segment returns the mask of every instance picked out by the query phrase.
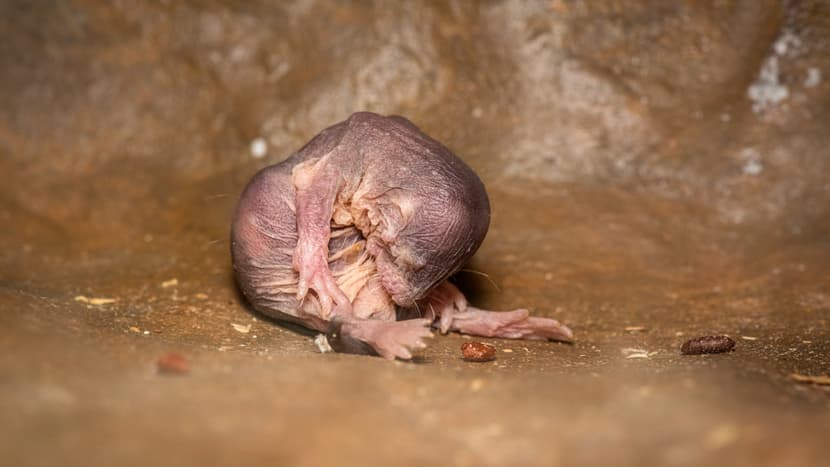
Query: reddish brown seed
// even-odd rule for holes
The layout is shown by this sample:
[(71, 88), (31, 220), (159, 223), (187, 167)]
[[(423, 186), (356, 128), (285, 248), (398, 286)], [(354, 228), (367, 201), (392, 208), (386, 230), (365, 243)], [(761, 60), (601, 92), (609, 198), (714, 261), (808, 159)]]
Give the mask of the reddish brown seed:
[(707, 354), (722, 353), (732, 351), (735, 346), (735, 341), (727, 336), (721, 335), (719, 336), (703, 336), (688, 340), (682, 345), (681, 350), (682, 354), (689, 355)]
[(461, 347), (463, 357), (466, 361), (477, 362), (483, 362), (490, 361), (495, 359), (496, 349), (492, 345), (480, 342), (465, 342)]
[(160, 356), (157, 361), (157, 369), (159, 373), (170, 374), (186, 374), (189, 370), (189, 363), (186, 357), (179, 353), (175, 352), (168, 352)]

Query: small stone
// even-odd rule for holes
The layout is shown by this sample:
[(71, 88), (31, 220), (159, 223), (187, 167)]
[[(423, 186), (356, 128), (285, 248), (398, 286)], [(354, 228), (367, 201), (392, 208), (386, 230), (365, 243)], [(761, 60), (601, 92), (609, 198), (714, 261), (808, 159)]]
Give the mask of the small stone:
[(185, 374), (189, 372), (189, 363), (186, 357), (179, 353), (175, 352), (169, 352), (161, 355), (156, 362), (158, 372), (165, 374)]
[(703, 336), (688, 340), (681, 347), (681, 353), (687, 355), (711, 354), (728, 352), (733, 350), (735, 346), (735, 341), (729, 337), (724, 335), (718, 336)]
[(485, 362), (495, 360), (496, 348), (492, 345), (480, 342), (467, 342), (462, 344), (461, 348), (464, 360), (472, 362)]

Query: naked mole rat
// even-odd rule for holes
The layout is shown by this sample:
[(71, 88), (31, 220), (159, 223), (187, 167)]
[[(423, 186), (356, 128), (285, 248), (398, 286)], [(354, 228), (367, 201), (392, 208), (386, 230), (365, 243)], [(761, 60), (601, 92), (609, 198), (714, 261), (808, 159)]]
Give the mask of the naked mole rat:
[(530, 317), (525, 309), (497, 313), (471, 307), (460, 291), (447, 280), (475, 253), (487, 233), (490, 215), (489, 201), (482, 182), (468, 165), (403, 117), (359, 112), (319, 133), (301, 149), (282, 162), (263, 169), (254, 176), (241, 195), (232, 224), (232, 254), (234, 271), (241, 290), (256, 310), (275, 318), (293, 322), (352, 344), (344, 347), (371, 349), (386, 359), (410, 359), (412, 350), (423, 347), (433, 325), (443, 333), (454, 331), (488, 337), (571, 340), (572, 332), (554, 319)]

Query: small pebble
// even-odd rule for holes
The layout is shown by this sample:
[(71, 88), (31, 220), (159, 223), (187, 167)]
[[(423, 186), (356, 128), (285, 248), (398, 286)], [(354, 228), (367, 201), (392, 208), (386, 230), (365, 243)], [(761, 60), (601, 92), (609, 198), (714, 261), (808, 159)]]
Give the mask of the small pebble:
[(462, 344), (461, 348), (464, 360), (474, 362), (487, 362), (495, 359), (496, 352), (496, 348), (492, 345), (480, 342), (467, 342)]
[(681, 353), (687, 355), (711, 354), (728, 352), (733, 350), (735, 346), (735, 341), (728, 336), (723, 335), (719, 336), (703, 336), (688, 340), (681, 346)]
[(156, 363), (158, 372), (165, 374), (186, 374), (189, 370), (189, 362), (182, 354), (175, 352), (169, 352), (160, 356)]

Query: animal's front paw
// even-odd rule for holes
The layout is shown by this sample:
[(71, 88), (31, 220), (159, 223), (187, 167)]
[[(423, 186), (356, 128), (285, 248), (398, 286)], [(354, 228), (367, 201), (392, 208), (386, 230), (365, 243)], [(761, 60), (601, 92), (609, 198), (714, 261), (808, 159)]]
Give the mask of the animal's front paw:
[(421, 319), (400, 321), (386, 321), (368, 320), (354, 321), (344, 324), (343, 331), (371, 346), (381, 357), (391, 360), (398, 358), (407, 360), (412, 358), (412, 350), (426, 348), (424, 338), (432, 337), (429, 327), (431, 320)]
[(336, 306), (338, 314), (345, 315), (350, 314), (351, 306), (348, 298), (338, 286), (330, 270), (326, 259), (319, 250), (309, 250), (298, 248), (294, 256), (294, 267), (299, 273), (297, 300), (303, 302), (309, 291), (313, 290), (320, 304), (322, 318), (328, 320), (332, 314), (332, 309)]

